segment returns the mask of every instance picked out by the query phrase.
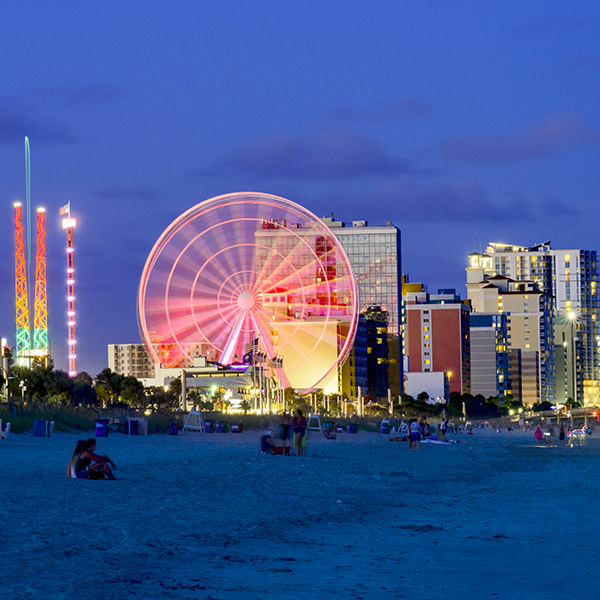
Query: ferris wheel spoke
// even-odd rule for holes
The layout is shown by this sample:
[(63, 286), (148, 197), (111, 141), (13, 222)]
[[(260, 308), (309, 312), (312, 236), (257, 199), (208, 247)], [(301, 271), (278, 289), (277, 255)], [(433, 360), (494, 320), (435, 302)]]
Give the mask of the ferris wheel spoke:
[(242, 327), (247, 317), (247, 311), (240, 310), (237, 315), (235, 322), (224, 347), (220, 362), (226, 365), (230, 363), (237, 345)]
[(255, 311), (251, 311), (250, 316), (256, 332), (259, 336), (262, 342), (268, 357), (271, 359), (275, 358), (276, 354), (271, 336), (269, 330), (269, 325), (265, 324), (260, 314)]
[[(267, 288), (267, 286), (272, 285), (271, 281), (276, 281), (277, 287), (286, 289), (286, 286), (296, 281), (300, 281), (303, 289), (307, 289), (310, 287), (315, 288), (319, 285), (316, 280), (315, 263), (313, 262), (302, 266), (294, 270), (294, 272), (279, 278), (280, 279), (268, 278), (261, 287), (263, 289)], [(309, 281), (302, 282), (305, 277)]]
[(277, 287), (282, 287), (289, 279), (298, 278), (303, 276), (312, 277), (315, 268), (310, 266), (314, 264), (314, 257), (310, 255), (307, 246), (298, 244), (296, 252), (292, 251), (291, 253), (284, 256), (276, 252), (272, 252), (271, 260), (268, 262), (268, 266), (263, 266), (261, 273), (262, 277), (257, 282), (261, 289), (267, 289), (277, 283)]

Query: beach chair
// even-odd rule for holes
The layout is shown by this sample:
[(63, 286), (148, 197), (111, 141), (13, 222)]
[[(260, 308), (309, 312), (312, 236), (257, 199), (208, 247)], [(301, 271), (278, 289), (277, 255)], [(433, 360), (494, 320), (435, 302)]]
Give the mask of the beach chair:
[(186, 430), (193, 431), (204, 432), (204, 427), (202, 419), (201, 412), (195, 410), (191, 410), (187, 417), (183, 427), (182, 432), (185, 432)]
[(380, 433), (386, 434), (386, 435), (390, 433), (393, 429), (389, 420), (384, 418), (383, 418), (380, 425)]
[(307, 423), (307, 430), (310, 430), (322, 432), (322, 426), (321, 422), (320, 415), (312, 413), (309, 417)]

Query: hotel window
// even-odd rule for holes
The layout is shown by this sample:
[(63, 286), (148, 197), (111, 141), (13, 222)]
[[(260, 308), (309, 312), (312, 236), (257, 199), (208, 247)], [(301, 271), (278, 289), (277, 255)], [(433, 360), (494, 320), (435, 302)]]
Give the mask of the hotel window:
[(426, 361), (425, 359), (425, 364), (428, 365), (429, 365), (431, 361), (428, 359)]

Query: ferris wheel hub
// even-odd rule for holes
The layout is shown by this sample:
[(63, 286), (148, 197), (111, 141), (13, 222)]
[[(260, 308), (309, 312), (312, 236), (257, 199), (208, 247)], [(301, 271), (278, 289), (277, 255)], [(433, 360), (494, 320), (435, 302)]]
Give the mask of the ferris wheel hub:
[(254, 297), (250, 292), (244, 292), (239, 295), (237, 300), (239, 308), (246, 311), (252, 309), (255, 303)]

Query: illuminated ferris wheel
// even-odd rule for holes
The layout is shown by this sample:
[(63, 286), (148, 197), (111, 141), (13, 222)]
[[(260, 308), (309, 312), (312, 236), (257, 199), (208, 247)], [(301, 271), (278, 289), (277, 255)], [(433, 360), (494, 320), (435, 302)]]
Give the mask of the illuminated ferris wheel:
[(253, 349), (266, 357), (276, 369), (282, 385), (311, 390), (332, 375), (337, 366), (343, 364), (353, 344), (357, 320), (357, 295), (355, 279), (348, 259), (338, 240), (324, 223), (303, 207), (281, 197), (253, 192), (242, 192), (215, 197), (193, 207), (176, 219), (158, 239), (148, 258), (142, 274), (138, 295), (138, 318), (141, 336), (154, 361), (167, 367), (191, 366), (196, 355), (227, 365), (239, 362)]

